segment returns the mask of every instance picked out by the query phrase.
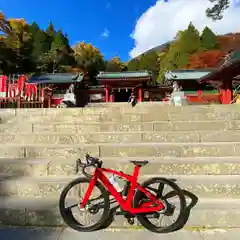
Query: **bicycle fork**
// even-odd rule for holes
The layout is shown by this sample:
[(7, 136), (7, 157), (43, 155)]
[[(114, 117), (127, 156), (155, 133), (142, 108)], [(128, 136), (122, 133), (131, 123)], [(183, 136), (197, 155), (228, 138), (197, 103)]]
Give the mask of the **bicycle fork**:
[(90, 196), (97, 181), (99, 173), (97, 172), (96, 171), (92, 178), (90, 182), (86, 193), (80, 205), (80, 208), (85, 208), (85, 207), (87, 204), (88, 200)]

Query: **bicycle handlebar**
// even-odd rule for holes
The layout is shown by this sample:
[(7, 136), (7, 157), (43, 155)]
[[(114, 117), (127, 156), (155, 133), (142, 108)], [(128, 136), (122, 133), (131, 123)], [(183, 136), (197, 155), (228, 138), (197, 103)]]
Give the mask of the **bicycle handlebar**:
[(76, 175), (79, 171), (79, 167), (83, 169), (82, 170), (83, 175), (89, 178), (93, 177), (92, 176), (91, 174), (87, 173), (85, 169), (88, 167), (92, 167), (90, 166), (97, 167), (101, 167), (102, 163), (102, 161), (101, 161), (97, 158), (92, 157), (88, 154), (86, 154), (86, 163), (84, 163), (80, 160), (82, 159), (77, 159)]

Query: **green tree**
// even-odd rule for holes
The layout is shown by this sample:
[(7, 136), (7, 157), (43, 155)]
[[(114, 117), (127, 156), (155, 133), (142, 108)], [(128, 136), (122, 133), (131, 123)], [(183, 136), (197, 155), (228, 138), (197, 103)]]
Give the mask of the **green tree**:
[(54, 37), (56, 33), (53, 23), (52, 24), (51, 20), (46, 30), (46, 33), (50, 36)]
[(127, 65), (129, 71), (138, 71), (139, 69), (139, 65), (140, 61), (139, 58), (135, 58), (131, 60), (130, 60)]
[(55, 36), (57, 33), (55, 30), (53, 23), (52, 24), (51, 20), (45, 32), (46, 33), (48, 37), (49, 49), (51, 49), (51, 45), (54, 40)]
[(110, 60), (106, 62), (106, 64), (105, 71), (110, 72), (120, 72), (125, 71), (127, 70), (127, 66), (123, 63), (121, 61), (119, 57), (116, 56), (114, 57)]
[(50, 72), (63, 71), (64, 67), (73, 64), (73, 58), (71, 49), (69, 45), (68, 40), (64, 35), (60, 29), (55, 35), (52, 42), (50, 50), (40, 55), (40, 60), (38, 64), (38, 69), (42, 70), (40, 71)]
[(34, 37), (33, 38), (33, 47), (32, 56), (34, 60), (35, 58), (37, 62), (39, 58), (42, 54), (43, 54), (49, 51), (50, 50), (49, 48), (48, 37), (46, 33), (43, 30), (39, 29), (36, 33)]
[(0, 38), (0, 73), (5, 74), (9, 74), (15, 72), (15, 71), (16, 63), (15, 65), (16, 56), (15, 52), (10, 48), (7, 47), (5, 43), (5, 39), (1, 37)]
[(194, 53), (198, 52), (200, 49), (200, 37), (198, 32), (192, 24), (191, 22), (188, 27), (185, 31), (179, 31), (176, 36), (175, 39), (164, 56), (161, 57), (160, 68), (158, 78), (157, 80), (160, 82), (164, 80), (164, 73), (169, 70), (179, 69), (183, 68), (187, 65), (189, 57)]
[(38, 24), (34, 21), (33, 20), (32, 24), (28, 25), (28, 31), (32, 38), (35, 38), (36, 33), (40, 30), (40, 28)]
[(45, 31), (47, 35), (51, 37), (52, 39), (53, 40), (56, 33), (53, 23), (52, 24), (51, 20), (47, 28), (46, 27), (46, 31)]
[(210, 2), (215, 3), (212, 8), (208, 8), (206, 11), (206, 15), (210, 18), (212, 18), (214, 20), (218, 20), (222, 19), (224, 10), (226, 10), (230, 5), (230, 0), (209, 0)]
[(209, 50), (216, 49), (217, 47), (217, 36), (212, 32), (210, 28), (206, 27), (205, 27), (202, 33), (201, 38), (201, 48), (204, 50)]
[(192, 25), (191, 21), (187, 29), (184, 31), (179, 32), (179, 36), (178, 37), (180, 38), (179, 43), (178, 41), (181, 51), (191, 54), (192, 54), (199, 50), (200, 46), (200, 38), (198, 30)]
[(140, 70), (144, 70), (151, 71), (153, 75), (154, 82), (158, 74), (159, 68), (158, 60), (158, 56), (157, 52), (153, 51), (142, 55), (140, 57), (138, 68)]

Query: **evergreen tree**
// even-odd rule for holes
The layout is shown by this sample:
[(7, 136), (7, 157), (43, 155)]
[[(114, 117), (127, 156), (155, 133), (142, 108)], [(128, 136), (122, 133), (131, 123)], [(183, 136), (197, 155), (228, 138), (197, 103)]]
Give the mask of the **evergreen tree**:
[(66, 68), (65, 67), (70, 65), (73, 64), (73, 56), (71, 56), (70, 48), (68, 44), (68, 39), (63, 34), (61, 30), (59, 30), (55, 35), (52, 42), (50, 50), (41, 55), (40, 59), (39, 68), (43, 71), (51, 72), (62, 71)]
[(52, 24), (51, 20), (45, 32), (47, 34), (48, 38), (49, 45), (49, 49), (51, 49), (51, 45), (54, 40), (56, 33), (53, 23)]
[(139, 65), (138, 66), (138, 70), (142, 70), (151, 71), (153, 75), (153, 80), (155, 80), (158, 74), (159, 68), (158, 60), (158, 56), (156, 52), (154, 51), (152, 52), (151, 52), (144, 54), (140, 57)]
[(33, 24), (28, 25), (28, 31), (32, 36), (32, 38), (35, 38), (36, 33), (40, 30), (40, 28), (38, 24), (34, 21), (34, 22), (31, 23)]
[(56, 33), (53, 23), (50, 21), (50, 22), (45, 32), (46, 32), (47, 35), (53, 38), (54, 38), (54, 37)]
[(61, 49), (68, 47), (66, 45), (66, 40), (64, 36), (60, 30), (55, 34), (55, 35), (52, 42), (51, 47), (52, 50)]
[(169, 70), (180, 69), (184, 68), (188, 63), (188, 60), (190, 56), (194, 53), (198, 52), (200, 48), (200, 37), (198, 32), (192, 24), (191, 22), (188, 27), (185, 31), (182, 31), (178, 32), (175, 38), (175, 41), (171, 44), (169, 49), (160, 63), (160, 70), (159, 72), (158, 81), (160, 81), (164, 80), (164, 73)]
[(128, 69), (128, 71), (138, 71), (139, 70), (139, 66), (140, 60), (137, 58), (133, 58), (135, 59), (130, 60), (127, 65)]
[(39, 29), (36, 33), (33, 39), (33, 50), (32, 54), (33, 58), (34, 58), (38, 59), (42, 54), (47, 52), (49, 49), (48, 37), (46, 33), (43, 30)]
[(217, 47), (217, 36), (212, 32), (210, 28), (206, 27), (205, 27), (202, 33), (201, 38), (201, 48), (204, 50), (209, 50), (216, 49)]
[(188, 27), (185, 31), (181, 31), (179, 34), (179, 46), (181, 50), (181, 51), (185, 52), (189, 54), (192, 54), (198, 51), (200, 47), (200, 38), (198, 30), (192, 25), (191, 21)]

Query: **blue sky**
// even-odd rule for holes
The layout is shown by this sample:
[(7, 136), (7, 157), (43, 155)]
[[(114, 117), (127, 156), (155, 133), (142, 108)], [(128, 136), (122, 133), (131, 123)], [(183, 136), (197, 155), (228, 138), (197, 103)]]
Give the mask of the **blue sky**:
[(240, 25), (239, 21), (240, 9), (240, 0), (231, 0), (231, 7), (225, 12), (222, 20), (214, 22), (205, 16), (205, 9), (212, 6), (209, 0), (169, 0), (165, 3), (164, 0), (90, 0), (86, 1), (80, 0), (32, 0), (0, 0), (0, 9), (8, 18), (24, 18), (29, 22), (36, 21), (41, 27), (45, 28), (51, 20), (57, 28), (62, 28), (63, 31), (68, 34), (71, 44), (84, 40), (93, 44), (98, 47), (107, 59), (117, 55), (124, 61), (128, 60), (130, 57), (135, 57), (149, 49), (164, 43), (173, 39), (178, 31), (186, 29), (188, 25), (191, 21), (197, 29), (201, 32), (205, 26), (209, 26), (216, 34), (223, 34), (231, 32), (240, 32)]
[(99, 48), (106, 58), (109, 58), (115, 55), (120, 56), (122, 60), (128, 60), (129, 56), (129, 52), (134, 46), (134, 42), (130, 35), (133, 31), (136, 24), (136, 20), (140, 17), (142, 13), (148, 9), (151, 5), (155, 4), (156, 0), (120, 0), (90, 0), (86, 1), (80, 0), (39, 0), (35, 1), (25, 0), (13, 0), (9, 1), (3, 0), (0, 3), (0, 10), (9, 18), (17, 18), (21, 17), (25, 19), (29, 22), (36, 21), (41, 27), (45, 28), (51, 20), (57, 28), (61, 28), (68, 34), (71, 44), (84, 40), (92, 43)]

